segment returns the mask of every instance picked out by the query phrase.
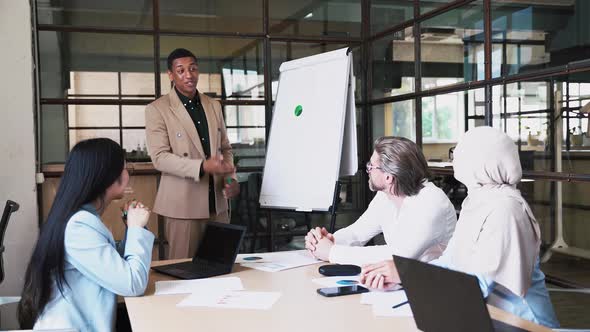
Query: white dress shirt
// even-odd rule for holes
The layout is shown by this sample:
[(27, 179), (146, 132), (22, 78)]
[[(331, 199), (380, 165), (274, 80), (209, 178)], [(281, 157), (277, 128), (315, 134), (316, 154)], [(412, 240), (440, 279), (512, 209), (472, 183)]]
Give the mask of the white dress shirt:
[[(384, 192), (378, 192), (363, 215), (353, 224), (334, 233), (335, 243), (330, 252), (329, 258), (330, 262), (342, 264), (354, 264), (361, 265), (391, 259), (393, 254), (405, 257), (419, 259), (428, 261), (437, 258), (442, 253), (453, 233), (457, 219), (455, 209), (443, 191), (430, 182), (425, 181), (424, 186), (417, 195), (406, 197), (399, 210)], [(387, 244), (375, 246), (362, 247), (372, 238), (382, 232)]]

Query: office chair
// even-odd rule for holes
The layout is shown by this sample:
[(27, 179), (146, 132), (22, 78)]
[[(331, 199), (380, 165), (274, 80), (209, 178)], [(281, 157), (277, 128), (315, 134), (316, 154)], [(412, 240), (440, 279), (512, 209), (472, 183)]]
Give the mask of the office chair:
[[(10, 200), (7, 200), (0, 222), (0, 283), (2, 283), (4, 279), (5, 275), (3, 258), (3, 254), (5, 250), (4, 243), (4, 238), (8, 223), (12, 213), (16, 212), (19, 208), (19, 204)], [(2, 296), (0, 299), (0, 306), (6, 304), (15, 303), (21, 300), (19, 295), (18, 297), (12, 296)]]
[(250, 252), (255, 252), (258, 235), (259, 223), (262, 216), (259, 203), (260, 190), (262, 182), (262, 174), (258, 173), (251, 173), (248, 177), (246, 188), (246, 208), (248, 221), (249, 225), (248, 228), (250, 229), (252, 237)]
[(231, 199), (228, 199), (229, 217), (231, 224), (246, 226), (247, 228), (247, 235), (245, 239), (241, 245), (240, 252), (249, 252), (250, 243), (254, 241), (251, 237), (251, 230), (250, 219), (248, 215), (248, 183), (242, 178), (240, 178), (240, 173), (238, 176), (238, 182), (240, 189), (239, 195)]
[(4, 238), (8, 223), (11, 215), (19, 209), (19, 204), (11, 200), (7, 200), (2, 217), (0, 221), (0, 283), (2, 283), (4, 279), (5, 275), (4, 269), (3, 254), (5, 250), (4, 243)]

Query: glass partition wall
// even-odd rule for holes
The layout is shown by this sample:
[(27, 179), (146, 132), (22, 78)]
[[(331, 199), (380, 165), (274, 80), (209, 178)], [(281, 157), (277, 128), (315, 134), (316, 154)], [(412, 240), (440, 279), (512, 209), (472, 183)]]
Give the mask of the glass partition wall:
[[(101, 2), (52, 0), (35, 0), (34, 5), (36, 24), (36, 51), (38, 58), (40, 164), (63, 163), (71, 146), (84, 137), (107, 136), (121, 143), (131, 160), (150, 161), (145, 151), (143, 110), (146, 104), (171, 90), (164, 59), (173, 48), (185, 47), (197, 55), (201, 73), (197, 89), (221, 101), (230, 138), (236, 153), (239, 172), (261, 172), (278, 81), (278, 68), (282, 62), (345, 47), (352, 47), (355, 62), (357, 122), (359, 145), (359, 171), (371, 154), (373, 139), (385, 135), (405, 136), (419, 143), (430, 161), (449, 161), (449, 152), (463, 132), (475, 126), (490, 125), (504, 130), (518, 146), (527, 183), (520, 187), (532, 203), (544, 230), (544, 247), (590, 259), (590, 236), (590, 226), (582, 221), (590, 206), (579, 198), (588, 196), (590, 145), (588, 118), (590, 110), (590, 38), (585, 23), (590, 7), (580, 0), (541, 1), (353, 0), (294, 1), (280, 0), (197, 0)], [(360, 170), (355, 177), (342, 180), (347, 183), (344, 203), (360, 214), (372, 197), (366, 185), (366, 174)]]

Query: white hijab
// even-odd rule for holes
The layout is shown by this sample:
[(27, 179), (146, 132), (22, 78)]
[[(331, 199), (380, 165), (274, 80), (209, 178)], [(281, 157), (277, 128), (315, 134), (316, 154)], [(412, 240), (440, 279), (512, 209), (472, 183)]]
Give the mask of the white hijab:
[[(465, 133), (454, 150), (454, 159), (453, 163), (455, 178), (468, 187), (468, 195), (463, 203), (458, 226), (462, 223), (468, 223), (472, 232), (482, 231), (486, 220), (494, 210), (499, 208), (497, 201), (508, 198), (517, 201), (522, 208), (520, 212), (516, 210), (515, 216), (524, 216), (523, 209), (527, 217), (514, 219), (516, 223), (523, 223), (512, 229), (511, 232), (518, 232), (522, 230), (523, 234), (509, 234), (512, 239), (503, 252), (491, 253), (489, 255), (501, 255), (503, 263), (488, 276), (517, 295), (523, 296), (530, 285), (532, 272), (538, 253), (540, 242), (540, 230), (536, 220), (529, 206), (516, 187), (522, 176), (522, 170), (516, 145), (506, 134), (494, 128), (488, 127), (477, 127)], [(469, 262), (470, 266), (476, 269), (486, 270), (485, 259), (480, 258), (481, 262)]]

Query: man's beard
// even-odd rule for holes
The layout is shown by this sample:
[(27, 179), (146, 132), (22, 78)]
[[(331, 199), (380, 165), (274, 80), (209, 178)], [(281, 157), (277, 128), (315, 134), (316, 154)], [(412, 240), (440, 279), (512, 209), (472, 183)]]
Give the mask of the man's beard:
[(383, 191), (385, 188), (385, 186), (379, 186), (373, 182), (372, 178), (370, 176), (368, 181), (369, 185), (369, 189), (374, 192), (379, 191)]

